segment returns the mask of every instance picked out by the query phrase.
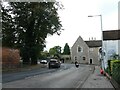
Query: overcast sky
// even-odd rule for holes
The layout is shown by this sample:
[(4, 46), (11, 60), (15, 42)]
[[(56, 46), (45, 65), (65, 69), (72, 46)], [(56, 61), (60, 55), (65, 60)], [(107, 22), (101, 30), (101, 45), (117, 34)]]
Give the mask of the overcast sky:
[(101, 38), (101, 25), (100, 18), (99, 16), (95, 17), (88, 17), (88, 15), (102, 15), (102, 20), (103, 22), (102, 27), (103, 25), (103, 30), (113, 30), (118, 29), (118, 3), (120, 0), (58, 0), (61, 1), (64, 6), (65, 9), (63, 10), (59, 10), (59, 15), (63, 25), (64, 31), (63, 30), (60, 36), (59, 36), (55, 34), (52, 36), (48, 36), (46, 39), (46, 46), (45, 50), (48, 50), (53, 47), (58, 45), (62, 47), (63, 48), (66, 42), (67, 43), (68, 43), (71, 48), (72, 46), (78, 37), (80, 36), (85, 40), (89, 40), (89, 38), (97, 38), (95, 39), (100, 40)]

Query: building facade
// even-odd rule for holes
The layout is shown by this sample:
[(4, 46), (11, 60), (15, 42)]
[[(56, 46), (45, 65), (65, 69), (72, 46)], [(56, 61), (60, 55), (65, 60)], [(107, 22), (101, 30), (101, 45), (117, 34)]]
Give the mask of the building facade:
[(118, 55), (119, 58), (120, 56), (120, 30), (106, 30), (108, 31), (103, 31), (103, 50), (104, 54), (103, 58), (102, 67), (106, 69), (108, 64), (108, 60), (114, 59), (113, 58), (114, 55)]
[(101, 46), (101, 40), (95, 40), (85, 41), (79, 36), (78, 38), (71, 48), (71, 59), (73, 63), (76, 61), (80, 62), (78, 63), (91, 64), (95, 64), (99, 65), (100, 63), (100, 57), (99, 50)]
[(89, 64), (93, 64), (100, 65), (101, 54), (100, 54), (99, 50), (100, 50), (102, 45), (102, 41), (100, 40), (92, 40), (88, 41), (85, 41), (89, 48), (89, 57), (88, 55), (89, 59)]

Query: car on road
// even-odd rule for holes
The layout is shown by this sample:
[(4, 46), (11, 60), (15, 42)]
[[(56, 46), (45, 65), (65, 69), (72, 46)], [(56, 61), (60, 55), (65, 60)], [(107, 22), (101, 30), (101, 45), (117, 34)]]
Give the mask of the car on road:
[(51, 59), (48, 64), (49, 69), (52, 68), (60, 68), (61, 63), (60, 62), (59, 60), (55, 59)]
[(41, 60), (40, 63), (43, 64), (47, 64), (48, 63), (47, 60)]

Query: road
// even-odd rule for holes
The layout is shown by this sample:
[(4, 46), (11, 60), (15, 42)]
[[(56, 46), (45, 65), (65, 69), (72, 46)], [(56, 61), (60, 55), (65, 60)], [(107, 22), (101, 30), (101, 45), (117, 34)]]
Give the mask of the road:
[(3, 77), (3, 88), (80, 88), (84, 83), (89, 76), (93, 71), (93, 66), (87, 65), (80, 65), (80, 67), (78, 68), (75, 67), (74, 64), (63, 64), (62, 63), (61, 68), (57, 69), (51, 69), (45, 68), (41, 70), (42, 69), (38, 70), (30, 71), (15, 73), (11, 74), (4, 74)]

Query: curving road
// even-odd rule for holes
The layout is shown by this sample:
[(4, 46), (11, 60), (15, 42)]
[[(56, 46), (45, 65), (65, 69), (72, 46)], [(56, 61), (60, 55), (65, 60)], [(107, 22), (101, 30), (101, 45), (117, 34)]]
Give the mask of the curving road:
[(81, 64), (79, 68), (77, 68), (73, 65), (75, 64), (63, 64), (62, 63), (61, 68), (57, 69), (50, 69), (46, 68), (37, 70), (22, 72), (15, 73), (11, 74), (3, 74), (3, 88), (78, 88), (82, 87), (82, 86), (91, 73), (93, 72), (94, 66), (90, 65), (83, 65)]

